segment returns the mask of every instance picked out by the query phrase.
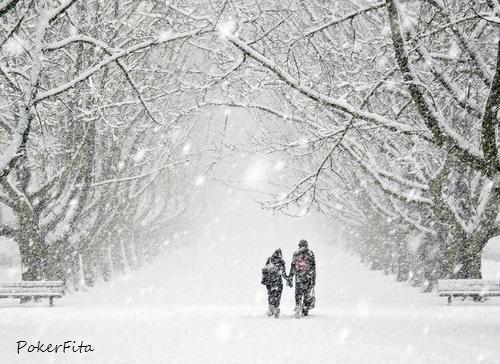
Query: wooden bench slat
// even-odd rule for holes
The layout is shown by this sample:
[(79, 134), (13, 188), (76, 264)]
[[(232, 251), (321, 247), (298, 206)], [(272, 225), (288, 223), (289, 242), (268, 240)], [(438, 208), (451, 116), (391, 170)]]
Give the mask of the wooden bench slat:
[(438, 280), (438, 290), (459, 290), (476, 289), (480, 289), (486, 287), (500, 287), (499, 281), (491, 280), (481, 280), (473, 279), (475, 280), (460, 279), (455, 280)]
[(486, 288), (483, 288), (479, 289), (467, 289), (453, 290), (449, 289), (443, 290), (438, 290), (439, 293), (444, 292), (455, 292), (459, 293), (470, 292), (477, 292), (475, 293), (482, 292), (500, 292), (500, 289), (496, 289), (490, 288), (491, 289)]
[(50, 290), (45, 291), (37, 290), (39, 291), (33, 290), (29, 291), (0, 291), (0, 296), (14, 294), (34, 295), (42, 294), (64, 294), (64, 292), (60, 290), (54, 290), (48, 291)]
[(64, 294), (61, 292), (12, 292), (10, 293), (0, 293), (0, 298), (7, 297), (62, 297)]
[(59, 293), (54, 292), (54, 293), (43, 292), (31, 293), (22, 293), (16, 292), (18, 293), (6, 294), (0, 293), (0, 297), (12, 297), (16, 298), (27, 297), (61, 297), (64, 295), (63, 294), (59, 292)]
[(466, 296), (483, 295), (496, 296), (500, 295), (500, 291), (460, 291), (462, 292), (454, 291), (441, 291), (443, 292), (439, 292), (439, 296), (442, 297), (451, 295), (454, 296)]
[(64, 288), (64, 285), (56, 286), (57, 285), (45, 286), (34, 286), (36, 285), (30, 286), (26, 286), (28, 285), (22, 286), (13, 285), (9, 286), (4, 286), (0, 285), (0, 289), (4, 288), (5, 289), (23, 289), (38, 288), (45, 289), (60, 288)]
[(62, 286), (52, 286), (46, 287), (42, 286), (22, 287), (5, 287), (0, 286), (0, 291), (5, 290), (20, 290), (18, 291), (27, 290), (62, 290), (65, 288)]
[(25, 290), (13, 289), (11, 290), (0, 290), (0, 294), (17, 293), (34, 293), (41, 292), (54, 293), (63, 292), (63, 290), (59, 289), (44, 289), (46, 290), (38, 289), (31, 289)]
[(0, 287), (61, 287), (65, 284), (61, 281), (23, 281), (21, 282), (0, 282)]

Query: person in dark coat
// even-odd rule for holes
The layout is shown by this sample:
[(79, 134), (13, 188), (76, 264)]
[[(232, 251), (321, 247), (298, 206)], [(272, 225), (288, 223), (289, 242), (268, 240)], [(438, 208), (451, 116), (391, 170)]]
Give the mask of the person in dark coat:
[(294, 253), (290, 271), (287, 281), (288, 284), (291, 288), (293, 285), (292, 280), (295, 275), (295, 297), (296, 305), (294, 313), (297, 318), (308, 315), (309, 310), (313, 308), (315, 304), (314, 288), (316, 281), (316, 268), (315, 257), (312, 251), (308, 247), (307, 241), (303, 239), (299, 243), (299, 249)]
[(283, 259), (281, 249), (277, 249), (267, 260), (265, 266), (262, 270), (263, 275), (262, 282), (266, 287), (268, 292), (268, 304), (269, 302), (268, 316), (274, 316), (278, 318), (280, 314), (280, 307), (279, 309), (283, 289), (282, 276), (286, 280), (288, 279), (286, 272), (285, 263)]

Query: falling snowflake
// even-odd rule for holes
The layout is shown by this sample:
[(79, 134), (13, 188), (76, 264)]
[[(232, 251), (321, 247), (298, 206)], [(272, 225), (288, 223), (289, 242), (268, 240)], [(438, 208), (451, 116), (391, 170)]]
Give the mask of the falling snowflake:
[(139, 149), (135, 155), (134, 154), (133, 158), (136, 163), (141, 161), (145, 156), (145, 150), (143, 149)]
[(16, 56), (22, 54), (24, 51), (24, 47), (25, 41), (18, 37), (10, 37), (5, 43), (3, 47), (4, 52), (12, 56)]
[(163, 31), (159, 33), (158, 37), (158, 41), (161, 42), (165, 42), (169, 40), (172, 36), (172, 32), (167, 30), (168, 31)]
[(235, 31), (236, 25), (234, 21), (230, 20), (231, 21), (228, 21), (219, 25), (218, 30), (221, 38), (224, 39), (225, 39), (233, 35)]
[(191, 151), (191, 144), (192, 143), (188, 142), (183, 146), (182, 151), (182, 153), (186, 155), (187, 154)]
[(195, 180), (195, 184), (196, 186), (200, 186), (204, 184), (205, 180), (205, 176), (202, 175), (198, 176)]
[(256, 162), (250, 166), (246, 171), (244, 177), (244, 181), (247, 186), (253, 186), (260, 182), (264, 176), (265, 174), (265, 166), (260, 162)]
[(281, 161), (278, 161), (274, 166), (274, 170), (277, 171), (281, 171), (285, 166), (285, 162)]

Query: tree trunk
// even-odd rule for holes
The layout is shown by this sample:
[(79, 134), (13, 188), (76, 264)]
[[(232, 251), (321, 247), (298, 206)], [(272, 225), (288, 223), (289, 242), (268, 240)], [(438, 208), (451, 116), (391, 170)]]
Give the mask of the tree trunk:
[(47, 273), (46, 279), (51, 280), (60, 280), (66, 282), (68, 275), (70, 271), (70, 261), (71, 255), (69, 251), (69, 245), (67, 239), (63, 240), (58, 240), (52, 243), (49, 247), (48, 252), (49, 250)]
[(105, 242), (99, 247), (97, 252), (98, 266), (100, 273), (100, 278), (107, 282), (111, 280), (113, 276), (112, 262), (109, 243)]
[(397, 247), (396, 253), (397, 255), (396, 280), (399, 282), (407, 281), (409, 278), (410, 267), (409, 254), (405, 241), (399, 240)]
[(466, 256), (462, 258), (462, 267), (460, 271), (460, 278), (467, 279), (482, 279), (481, 266), (481, 251), (477, 251), (476, 249), (470, 249)]
[(114, 274), (119, 273), (123, 274), (125, 271), (125, 263), (123, 257), (122, 247), (121, 240), (117, 233), (117, 237), (110, 244), (110, 257), (112, 265), (112, 269)]
[(489, 240), (493, 235), (483, 231), (482, 233), (478, 232), (464, 242), (464, 245), (460, 252), (460, 268), (456, 274), (457, 278), (466, 279), (482, 279), (481, 266), (481, 256), (482, 250)]
[(97, 277), (96, 259), (95, 254), (92, 250), (92, 246), (86, 246), (81, 256), (82, 258), (82, 266), (85, 286), (90, 287), (94, 287)]
[(22, 281), (34, 281), (43, 280), (47, 278), (48, 258), (48, 253), (46, 248), (42, 242), (35, 238), (29, 237), (31, 238), (24, 239), (19, 243), (22, 266)]

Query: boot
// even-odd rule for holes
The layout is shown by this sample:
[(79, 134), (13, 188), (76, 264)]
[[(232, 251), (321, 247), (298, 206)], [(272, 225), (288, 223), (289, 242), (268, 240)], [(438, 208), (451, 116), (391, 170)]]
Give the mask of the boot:
[(270, 304), (268, 308), (268, 310), (267, 314), (269, 317), (273, 316), (275, 312), (275, 308), (274, 306)]
[(274, 312), (274, 316), (275, 318), (279, 318), (280, 314), (280, 309), (281, 308), (277, 307)]

